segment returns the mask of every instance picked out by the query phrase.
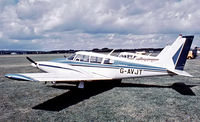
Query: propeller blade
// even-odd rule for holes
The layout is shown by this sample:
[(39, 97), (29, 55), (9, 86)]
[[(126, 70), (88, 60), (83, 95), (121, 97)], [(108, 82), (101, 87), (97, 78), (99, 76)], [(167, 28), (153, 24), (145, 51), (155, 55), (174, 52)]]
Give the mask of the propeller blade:
[(35, 64), (36, 65), (38, 64), (30, 58), (28, 57), (25, 58), (30, 61), (30, 62)]

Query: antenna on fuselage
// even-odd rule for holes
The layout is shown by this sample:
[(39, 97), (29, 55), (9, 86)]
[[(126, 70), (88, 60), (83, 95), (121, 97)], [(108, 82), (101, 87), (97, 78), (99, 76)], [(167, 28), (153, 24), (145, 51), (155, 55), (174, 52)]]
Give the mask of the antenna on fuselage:
[(114, 49), (107, 55), (109, 56), (116, 50)]

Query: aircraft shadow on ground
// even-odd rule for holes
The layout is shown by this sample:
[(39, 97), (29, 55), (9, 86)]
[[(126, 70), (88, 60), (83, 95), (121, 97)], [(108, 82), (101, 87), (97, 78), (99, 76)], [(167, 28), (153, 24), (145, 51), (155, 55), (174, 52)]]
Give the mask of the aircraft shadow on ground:
[(195, 94), (192, 90), (191, 87), (198, 86), (196, 85), (187, 85), (184, 83), (178, 82), (180, 83), (174, 83), (171, 85), (156, 85), (142, 84), (126, 83), (122, 83), (120, 87), (134, 87), (149, 88), (171, 88), (173, 89), (182, 95), (186, 95), (195, 96)]
[(66, 86), (60, 85), (52, 86), (50, 87), (61, 89), (67, 89), (71, 90), (58, 96), (45, 102), (34, 107), (32, 108), (35, 109), (45, 110), (54, 111), (59, 111), (66, 108), (70, 106), (78, 103), (86, 99), (88, 99), (92, 96), (94, 96), (101, 93), (109, 90), (115, 87), (115, 85), (113, 84), (105, 85), (107, 84), (102, 84), (96, 83), (98, 84), (91, 83), (93, 84), (87, 84), (84, 89), (79, 89), (75, 86)]
[(191, 87), (197, 86), (195, 85), (187, 85), (183, 83), (175, 83), (171, 85), (166, 86), (162, 85), (154, 85), (144, 84), (126, 83), (120, 83), (116, 82), (118, 83), (90, 83), (86, 85), (84, 89), (78, 89), (78, 88), (74, 86), (69, 86), (57, 85), (49, 86), (51, 87), (59, 89), (69, 89), (69, 91), (60, 95), (56, 97), (46, 101), (32, 108), (35, 109), (51, 111), (60, 111), (70, 106), (78, 103), (86, 99), (88, 99), (91, 97), (109, 90), (115, 87), (128, 87), (147, 88), (171, 88), (183, 95), (188, 95), (195, 96), (195, 94), (191, 89)]

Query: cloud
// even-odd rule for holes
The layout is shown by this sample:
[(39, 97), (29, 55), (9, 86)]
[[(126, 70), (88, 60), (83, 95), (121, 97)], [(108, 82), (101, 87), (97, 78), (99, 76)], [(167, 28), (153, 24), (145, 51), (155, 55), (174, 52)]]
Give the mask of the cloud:
[[(126, 48), (149, 47), (162, 47), (168, 43), (173, 41), (179, 33), (188, 34), (196, 34), (198, 39), (200, 28), (199, 23), (200, 17), (200, 9), (199, 7), (200, 1), (196, 0), (191, 1), (189, 0), (170, 0), (166, 1), (154, 0), (150, 2), (146, 0), (128, 0), (124, 1), (118, 0), (101, 0), (97, 1), (91, 0), (58, 0), (9, 0), (11, 1), (3, 0), (0, 3), (0, 35), (1, 49), (12, 49), (16, 48), (21, 49), (49, 50), (58, 49), (87, 49), (108, 47), (111, 48)], [(38, 46), (32, 46), (33, 44)], [(16, 43), (15, 41), (20, 40)], [(20, 45), (16, 46), (16, 44)]]

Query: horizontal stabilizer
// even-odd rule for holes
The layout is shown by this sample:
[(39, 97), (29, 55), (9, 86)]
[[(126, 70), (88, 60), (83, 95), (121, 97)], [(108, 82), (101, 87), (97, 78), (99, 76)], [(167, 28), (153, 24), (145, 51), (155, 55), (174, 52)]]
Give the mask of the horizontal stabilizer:
[(193, 77), (193, 76), (186, 72), (187, 71), (172, 69), (174, 70), (168, 70), (168, 71), (173, 73), (177, 75), (185, 76), (189, 77)]

